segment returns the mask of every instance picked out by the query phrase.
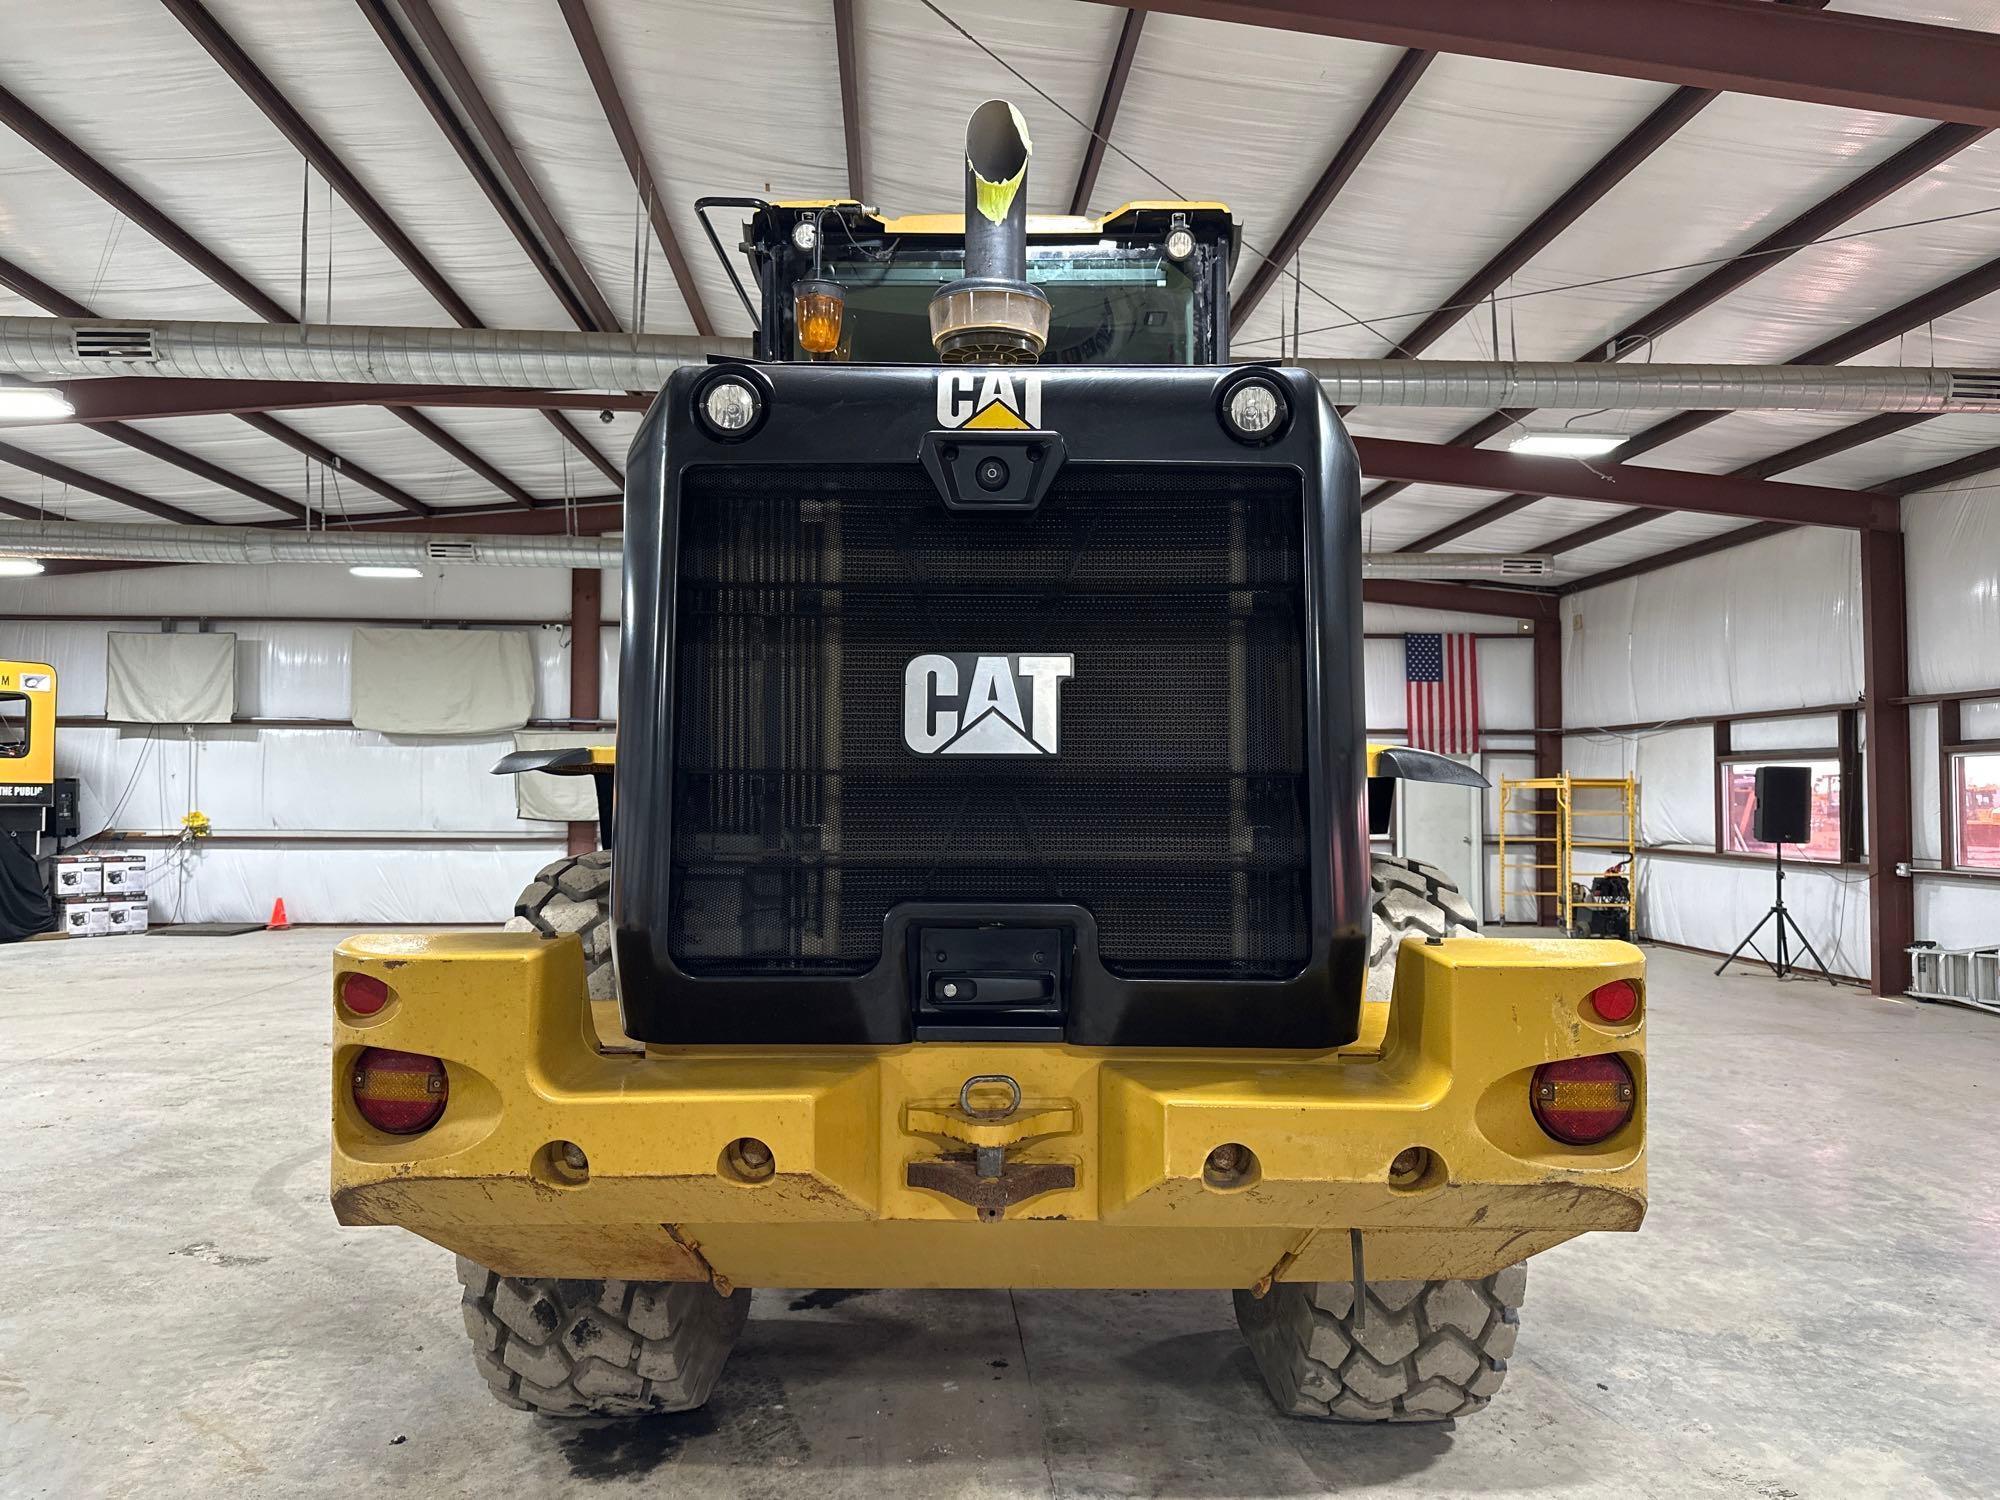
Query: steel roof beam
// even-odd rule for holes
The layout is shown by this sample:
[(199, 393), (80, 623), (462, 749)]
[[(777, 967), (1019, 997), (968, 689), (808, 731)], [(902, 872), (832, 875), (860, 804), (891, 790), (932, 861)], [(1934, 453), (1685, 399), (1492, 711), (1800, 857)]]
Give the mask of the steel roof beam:
[(622, 327), (535, 182), (428, 0), (399, 0), (401, 11), (445, 82), (433, 78), (416, 46), (403, 31), (388, 0), (356, 0), (359, 7), (460, 158), (568, 316), (584, 331), (617, 331)]
[[(1389, 357), (1415, 357), (1468, 316), (1469, 308), (1499, 288), (1671, 138), (1719, 95), (1714, 89), (1679, 88), (1582, 175), (1521, 232), (1444, 301), (1443, 305), (1389, 352)], [(1495, 348), (1493, 358), (1503, 357)]]
[(1244, 323), (1283, 272), (1284, 265), (1300, 250), (1428, 68), (1436, 53), (1423, 50), (1408, 50), (1400, 57), (1290, 221), (1285, 226), (1229, 311), (1232, 326)]
[[(2000, 258), (1995, 258), (1853, 329), (1818, 344), (1786, 363), (1839, 363), (2000, 290)], [(1728, 413), (1711, 411), (1682, 412), (1635, 436), (1618, 450), (1619, 460), (1657, 447), (1724, 417)], [(1857, 425), (1872, 437), (1910, 425), (1886, 426), (1879, 417)], [(1747, 467), (1777, 473), (1767, 465), (1797, 466), (1782, 453)], [(1824, 447), (1796, 463), (1801, 464), (1840, 447)], [(1417, 550), (1440, 544), (1427, 538), (1411, 547)], [(1838, 442), (1836, 434), (1815, 443)]]
[(1736, 529), (1603, 571), (1564, 585), (1562, 592), (1566, 595), (1648, 573), (1684, 562), (1707, 556), (1793, 529), (1790, 524), (1778, 522), (1763, 522)]
[[(414, 279), (463, 327), (484, 326), (462, 298), (387, 211), (198, 0), (160, 0), (167, 9), (287, 141), (304, 156)], [(280, 309), (272, 321), (294, 321)]]
[(483, 458), (432, 419), (418, 411), (402, 407), (386, 408), (391, 415), (436, 445), (521, 507), (526, 508), (534, 505), (534, 497), (494, 465)]
[(1363, 579), (1363, 601), (1412, 607), (1550, 621), (1556, 620), (1560, 596), (1552, 591), (1507, 590), (1442, 581), (1399, 579)]
[(1894, 501), (1875, 493), (1618, 464), (1584, 464), (1562, 459), (1362, 437), (1354, 439), (1362, 471), (1417, 483), (1482, 489), (1509, 488), (1579, 500), (1642, 505), (1701, 513), (1860, 528), (1893, 524)]
[[(1580, 362), (1600, 362), (1664, 333), (1711, 306), (1891, 194), (1913, 183), (1982, 137), (1985, 131), (1953, 125), (1941, 125), (1755, 243), (1749, 250), (1719, 266), (1664, 303), (1632, 320), (1606, 341), (1576, 355)], [(1526, 408), (1491, 415), (1454, 436), (1450, 442), (1471, 446), (1490, 440), (1532, 413)], [(1435, 540), (1428, 536), (1402, 550), (1427, 550), (1526, 507), (1516, 495), (1491, 507), (1483, 520)], [(1364, 497), (1364, 510), (1372, 509), (1403, 487), (1380, 486)], [(1671, 435), (1678, 436), (1716, 418), (1713, 413)], [(1882, 340), (1876, 338), (1853, 349), (1856, 354)], [(1620, 457), (1636, 452), (1628, 445)], [(1791, 363), (1807, 363), (1805, 355)]]
[(333, 452), (304, 434), (262, 414), (241, 414), (239, 419), (264, 434), (323, 465), (339, 478), (346, 478), (380, 495), (413, 515), (429, 516), (432, 508), (371, 471)]
[[(1133, 8), (1125, 12), (1076, 184), (1071, 197), (1069, 213), (1080, 216), (1087, 211), (1090, 195), (1094, 192), (1107, 145), (1120, 107), (1146, 17), (1144, 10)], [(843, 90), (845, 98), (847, 71), (843, 62)], [(844, 8), (851, 0), (836, 0), (837, 7)]]
[[(1563, 587), (1565, 593), (1650, 572), (1691, 558), (1708, 555), (1795, 528), (1789, 524), (1772, 522), (1735, 530), (1687, 546), (1600, 572)], [(2000, 470), (2000, 446), (1993, 446), (1873, 485), (1874, 493), (1898, 498)], [(1654, 512), (1637, 510), (1600, 524), (1598, 537), (1565, 539), (1552, 548), (1558, 551), (1600, 540), (1653, 517)], [(1801, 454), (1816, 444), (1802, 444), (1777, 458)], [(1535, 551), (1551, 551), (1551, 546), (1539, 546)], [(1811, 461), (1799, 457), (1793, 466)]]
[(2000, 127), (2000, 35), (1839, 11), (1815, 11), (1735, 0), (1539, 0), (1534, 4), (1497, 4), (1490, 0), (1139, 0), (1151, 10), (1370, 42), (1922, 118)]
[[(273, 126), (303, 155), (412, 276), (461, 327), (486, 327), (442, 273), (430, 262), (389, 213), (198, 0), (160, 0)], [(545, 411), (543, 417), (573, 441), (579, 441), (560, 415)], [(280, 309), (275, 321), (295, 321)]]
[[(131, 187), (6, 90), (0, 88), (0, 119), (92, 192), (153, 235), (165, 247), (266, 321), (287, 324), (297, 322), (291, 313)], [(299, 517), (306, 509), (263, 487), (234, 476), (218, 478), (228, 472), (156, 439), (128, 430), (106, 434), (229, 489)], [(94, 316), (79, 303), (10, 264), (0, 276), (11, 289), (61, 316)]]
[(560, 9), (611, 131), (649, 215), (650, 221), (696, 329), (702, 336), (713, 336), (715, 330), (688, 262), (664, 208), (655, 178), (584, 0), (559, 0)]
[(212, 524), (203, 517), (163, 502), (157, 501), (126, 488), (8, 443), (0, 442), (0, 461), (28, 471), (50, 480), (85, 492), (166, 521), (197, 525)]
[[(120, 421), (97, 420), (86, 423), (92, 430), (217, 485), (296, 518), (304, 518), (307, 509), (285, 496)], [(7, 260), (0, 258), (0, 284), (56, 315), (88, 318), (94, 315), (81, 304)], [(89, 404), (85, 392), (94, 392), (97, 381), (78, 381), (65, 386), (66, 396), (80, 409)]]
[(287, 309), (212, 251), (130, 185), (105, 167), (5, 88), (0, 88), (0, 118), (17, 134), (99, 197), (224, 291), (267, 321), (289, 323), (297, 321)]

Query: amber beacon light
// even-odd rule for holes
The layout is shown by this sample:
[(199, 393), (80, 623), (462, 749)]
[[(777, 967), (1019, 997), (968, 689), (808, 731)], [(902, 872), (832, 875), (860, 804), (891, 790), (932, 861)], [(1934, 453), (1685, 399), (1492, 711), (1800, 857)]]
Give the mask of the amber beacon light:
[(840, 343), (845, 307), (844, 288), (836, 281), (821, 276), (799, 280), (795, 287), (794, 310), (796, 331), (801, 348), (815, 356), (833, 353)]

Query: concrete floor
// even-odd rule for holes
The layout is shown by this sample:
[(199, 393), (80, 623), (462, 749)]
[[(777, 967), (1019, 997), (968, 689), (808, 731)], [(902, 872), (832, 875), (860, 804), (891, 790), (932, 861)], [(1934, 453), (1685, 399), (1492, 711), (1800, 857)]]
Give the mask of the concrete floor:
[(334, 933), (302, 930), (229, 939), (153, 936), (0, 948), (0, 1136), (11, 1156), (0, 1205), (0, 1496), (691, 1493), (707, 1496), (1320, 1495), (1972, 1496), (2000, 1494), (2000, 1018), (1743, 975), (1716, 981), (1702, 960), (1656, 949), (1652, 962), (1652, 1216), (1640, 1235), (1586, 1237), (1536, 1260), (1510, 1383), (1490, 1412), (1452, 1428), (1349, 1429), (1285, 1421), (1267, 1406), (1220, 1293), (759, 1293), (745, 1338), (707, 1411), (628, 1427), (548, 1424), (491, 1403), (468, 1361), (448, 1255), (398, 1231), (338, 1229), (326, 1205), (326, 964)]

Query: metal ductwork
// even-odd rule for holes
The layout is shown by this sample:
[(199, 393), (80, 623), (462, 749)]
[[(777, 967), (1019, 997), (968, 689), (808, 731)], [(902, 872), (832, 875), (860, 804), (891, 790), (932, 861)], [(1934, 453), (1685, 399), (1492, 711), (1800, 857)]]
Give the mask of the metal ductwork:
[(1636, 409), (1705, 410), (1792, 409), (1837, 412), (2000, 411), (2000, 371), (1894, 367), (1381, 360), (1338, 360), (1306, 358), (1287, 362), (1317, 375), (1330, 400), (1341, 406), (1579, 410)]
[[(600, 391), (656, 390), (671, 369), (717, 356), (749, 358), (748, 341), (684, 336), (362, 326), (0, 317), (0, 372), (50, 380), (102, 375)], [(2000, 412), (2000, 370), (1837, 366), (1490, 362), (1304, 359), (1295, 363), (1317, 375), (1329, 399), (1340, 406), (1579, 410), (1689, 409), (1704, 410), (1795, 409), (1841, 412)]]
[(55, 378), (104, 375), (280, 381), (471, 386), (498, 388), (610, 391), (657, 389), (674, 367), (703, 364), (710, 355), (749, 358), (748, 340), (672, 335), (567, 335), (548, 332), (326, 324), (307, 326), (251, 323), (10, 317), (0, 320), (0, 371)]
[[(427, 534), (376, 532), (360, 529), (321, 532), (287, 531), (250, 527), (50, 521), (0, 521), (0, 557), (161, 563), (185, 565), (295, 563), (348, 566), (613, 568), (621, 566), (621, 542), (599, 537)], [(1551, 557), (1513, 554), (1385, 554), (1366, 554), (1363, 573), (1378, 577), (1520, 579), (1547, 576), (1554, 570)]]
[(1551, 577), (1555, 570), (1555, 558), (1549, 554), (1412, 553), (1367, 553), (1362, 560), (1364, 577), (1383, 578), (1524, 580)]
[(252, 527), (46, 521), (0, 521), (0, 557), (151, 562), (167, 564), (250, 564), (291, 563), (375, 566), (445, 566), (604, 568), (619, 566), (621, 545), (616, 539), (560, 536), (480, 536), (353, 531), (278, 531)]
[(932, 343), (945, 363), (1033, 364), (1047, 342), (1051, 311), (1046, 295), (1027, 281), (1027, 175), (1032, 149), (1024, 120), (1012, 103), (994, 98), (981, 105), (968, 119), (965, 149), (964, 276), (936, 292), (928, 305)]

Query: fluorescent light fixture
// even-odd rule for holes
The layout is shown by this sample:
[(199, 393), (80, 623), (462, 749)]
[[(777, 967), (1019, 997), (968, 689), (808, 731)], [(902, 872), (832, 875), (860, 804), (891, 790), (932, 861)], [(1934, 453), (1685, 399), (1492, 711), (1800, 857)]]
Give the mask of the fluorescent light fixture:
[(1530, 455), (1579, 458), (1600, 457), (1610, 453), (1627, 441), (1625, 435), (1566, 430), (1523, 433), (1509, 443), (1509, 451)]
[(74, 415), (74, 409), (60, 387), (32, 384), (13, 377), (0, 377), (0, 421), (46, 421), (63, 419)]
[(415, 566), (393, 565), (353, 565), (348, 570), (353, 577), (368, 579), (411, 579), (424, 577), (423, 570)]
[(0, 557), (0, 577), (29, 577), (43, 574), (45, 570), (43, 563), (37, 559), (21, 557)]

